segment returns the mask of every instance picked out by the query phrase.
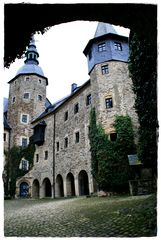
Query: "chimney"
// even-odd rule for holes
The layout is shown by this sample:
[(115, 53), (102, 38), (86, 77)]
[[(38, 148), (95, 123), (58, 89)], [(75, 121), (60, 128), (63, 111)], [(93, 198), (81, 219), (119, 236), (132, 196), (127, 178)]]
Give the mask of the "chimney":
[(73, 93), (77, 88), (77, 84), (75, 83), (74, 82), (71, 86), (71, 93)]

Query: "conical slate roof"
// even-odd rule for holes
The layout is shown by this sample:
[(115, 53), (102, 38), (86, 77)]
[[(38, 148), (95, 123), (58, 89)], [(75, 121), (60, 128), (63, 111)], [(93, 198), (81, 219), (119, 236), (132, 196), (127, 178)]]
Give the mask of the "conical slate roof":
[(118, 34), (112, 25), (107, 23), (99, 22), (97, 26), (96, 32), (95, 33), (94, 38), (105, 35), (106, 34), (110, 34), (108, 33), (114, 34)]

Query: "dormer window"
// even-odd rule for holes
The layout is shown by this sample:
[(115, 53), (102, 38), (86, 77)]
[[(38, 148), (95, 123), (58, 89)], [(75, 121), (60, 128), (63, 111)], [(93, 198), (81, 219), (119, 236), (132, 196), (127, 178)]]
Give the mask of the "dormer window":
[(106, 51), (106, 47), (105, 42), (98, 44), (98, 52), (101, 52)]
[(34, 133), (33, 140), (34, 138), (34, 143), (39, 146), (43, 145), (43, 144), (45, 140), (45, 129), (47, 125), (46, 125), (45, 121), (43, 121), (39, 123), (35, 126), (34, 127)]
[(122, 46), (120, 42), (114, 42), (114, 46), (115, 50), (120, 51), (122, 51)]

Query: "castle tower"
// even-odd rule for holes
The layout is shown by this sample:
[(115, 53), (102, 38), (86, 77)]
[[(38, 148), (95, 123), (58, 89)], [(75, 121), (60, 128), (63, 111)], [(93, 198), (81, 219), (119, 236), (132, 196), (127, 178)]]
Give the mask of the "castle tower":
[(31, 121), (43, 112), (45, 108), (46, 94), (46, 86), (48, 85), (48, 81), (39, 65), (38, 59), (39, 55), (36, 48), (35, 43), (34, 37), (32, 36), (27, 50), (25, 54), (26, 58), (22, 67), (18, 71), (15, 77), (8, 82), (10, 84), (9, 95), (8, 115), (7, 119), (9, 124), (12, 129), (11, 142), (11, 147), (14, 145), (22, 146), (26, 146), (29, 142), (29, 138), (32, 134)]
[(134, 105), (134, 95), (132, 89), (132, 82), (129, 77), (128, 68), (128, 58), (129, 52), (128, 41), (128, 37), (120, 35), (118, 33), (113, 26), (107, 23), (102, 23), (98, 23), (98, 24), (94, 38), (89, 41), (84, 51), (88, 61), (88, 70), (90, 77), (91, 81), (92, 97), (92, 103), (96, 110), (97, 116), (97, 120), (103, 125), (105, 129), (107, 134), (112, 135), (115, 130), (113, 126), (115, 115), (124, 115), (129, 114), (135, 124), (137, 121), (137, 119), (135, 111), (133, 107)]

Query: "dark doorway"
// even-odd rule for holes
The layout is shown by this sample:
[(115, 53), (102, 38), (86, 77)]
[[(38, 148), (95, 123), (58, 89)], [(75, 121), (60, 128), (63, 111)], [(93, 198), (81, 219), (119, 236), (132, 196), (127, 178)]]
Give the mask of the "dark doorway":
[(81, 196), (85, 195), (89, 195), (89, 185), (88, 176), (85, 170), (84, 170), (80, 171), (80, 172), (78, 176), (79, 186), (79, 195)]
[(44, 197), (51, 197), (52, 196), (51, 189), (51, 184), (49, 179), (47, 178), (45, 178), (43, 182), (44, 192)]
[(39, 194), (40, 186), (39, 182), (36, 178), (33, 182), (32, 189), (32, 197), (35, 198), (39, 198)]
[(72, 173), (68, 173), (67, 178), (67, 196), (75, 196), (75, 188), (74, 177)]
[(59, 174), (58, 173), (56, 180), (56, 197), (64, 197), (64, 193), (63, 180), (62, 176)]
[(28, 183), (24, 182), (23, 181), (20, 185), (20, 197), (21, 197), (25, 198), (29, 196), (29, 187)]

